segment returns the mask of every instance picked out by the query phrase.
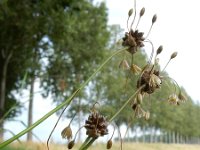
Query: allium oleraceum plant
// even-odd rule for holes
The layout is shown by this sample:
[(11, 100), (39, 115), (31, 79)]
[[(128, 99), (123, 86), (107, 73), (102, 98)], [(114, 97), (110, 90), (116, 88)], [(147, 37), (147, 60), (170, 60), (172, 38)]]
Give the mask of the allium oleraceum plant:
[[(128, 53), (132, 56), (132, 60), (130, 61), (123, 59), (120, 63), (119, 67), (134, 73), (130, 75), (139, 77), (135, 85), (137, 87), (137, 91), (130, 98), (112, 118), (108, 120), (97, 110), (93, 108), (88, 118), (83, 126), (86, 130), (87, 138), (81, 147), (80, 150), (86, 149), (97, 139), (100, 137), (108, 134), (108, 126), (113, 120), (123, 109), (126, 105), (130, 104), (130, 106), (133, 110), (136, 118), (144, 117), (145, 120), (148, 120), (150, 117), (150, 112), (147, 110), (146, 112), (142, 107), (142, 102), (145, 96), (153, 94), (155, 91), (161, 87), (164, 79), (161, 74), (165, 69), (169, 62), (177, 56), (177, 52), (172, 53), (170, 58), (163, 70), (156, 69), (159, 68), (159, 61), (158, 56), (163, 50), (163, 46), (159, 46), (154, 57), (154, 48), (152, 42), (148, 38), (148, 37), (153, 26), (157, 19), (157, 15), (154, 15), (152, 19), (152, 23), (149, 31), (146, 36), (141, 32), (137, 29), (141, 18), (145, 13), (145, 8), (142, 8), (140, 11), (138, 20), (135, 27), (133, 27), (135, 22), (136, 14), (136, 8), (135, 10), (133, 19), (129, 27), (129, 21), (133, 13), (133, 9), (130, 9), (128, 13), (127, 26), (128, 31), (123, 38), (122, 46), (128, 48), (123, 52)], [(141, 48), (145, 46), (144, 42), (149, 42), (152, 46), (152, 52), (148, 62), (145, 66), (141, 67), (133, 63), (134, 56)], [(178, 93), (175, 92), (169, 95), (168, 102), (172, 104), (177, 105), (186, 100), (182, 93), (181, 93), (180, 89), (176, 82), (173, 80), (176, 85), (179, 89)], [(63, 130), (64, 134), (67, 138), (71, 136), (71, 128), (69, 132), (68, 127)], [(68, 143), (68, 149), (70, 149), (74, 146), (75, 142), (76, 134), (75, 138)], [(112, 147), (112, 137), (108, 140), (106, 148), (109, 149)], [(127, 63), (131, 61), (131, 64)], [(121, 148), (122, 150), (122, 145)]]
[[(101, 114), (96, 107), (96, 102), (92, 107), (89, 115), (83, 126), (76, 132), (74, 138), (73, 135), (72, 130), (70, 125), (73, 120), (73, 117), (69, 124), (61, 133), (61, 137), (68, 140), (68, 149), (72, 149), (75, 144), (76, 136), (79, 131), (83, 128), (85, 128), (87, 137), (84, 142), (79, 149), (84, 150), (88, 149), (92, 144), (95, 141), (100, 137), (107, 135), (109, 133), (108, 126), (112, 124), (114, 120), (123, 109), (129, 104), (132, 109), (137, 119), (143, 117), (147, 121), (150, 117), (150, 110), (144, 110), (142, 104), (144, 97), (152, 94), (159, 89), (164, 81), (164, 79), (161, 74), (165, 69), (169, 62), (177, 56), (177, 52), (172, 53), (166, 65), (162, 71), (159, 69), (159, 62), (158, 55), (160, 55), (163, 50), (163, 46), (159, 46), (155, 54), (154, 53), (154, 47), (152, 42), (148, 38), (149, 35), (154, 23), (157, 21), (157, 15), (153, 16), (150, 28), (145, 37), (144, 33), (138, 30), (138, 26), (142, 17), (145, 13), (145, 8), (140, 9), (139, 18), (136, 22), (136, 3), (135, 1), (134, 12), (131, 8), (128, 13), (127, 26), (127, 30), (128, 30), (122, 40), (122, 44), (123, 48), (115, 52), (101, 64), (91, 76), (82, 84), (80, 86), (68, 99), (52, 110), (32, 125), (15, 136), (0, 144), (0, 148), (5, 146), (17, 139), (31, 130), (48, 118), (50, 116), (65, 106), (49, 137), (47, 141), (47, 147), (49, 150), (49, 140), (54, 130), (62, 115), (73, 99), (88, 83), (106, 64), (112, 57), (120, 53), (127, 53), (132, 56), (130, 57), (132, 60), (128, 60), (124, 59), (120, 62), (120, 67), (133, 73), (129, 74), (135, 76), (139, 79), (134, 83), (137, 89), (133, 94), (115, 114), (110, 118), (106, 118), (105, 114)], [(132, 62), (134, 58), (136, 53), (141, 50), (142, 47), (144, 47), (146, 42), (149, 42), (152, 46), (152, 52), (150, 56), (149, 60), (145, 66), (138, 66)], [(181, 92), (180, 88), (174, 79), (172, 80), (176, 87), (174, 92), (170, 94), (167, 101), (171, 104), (178, 105), (186, 100), (185, 96)], [(107, 143), (106, 148), (109, 149), (112, 147), (112, 139), (115, 129)], [(131, 24), (129, 21), (132, 15), (133, 17)], [(122, 142), (121, 144), (121, 150), (122, 148)], [(134, 28), (135, 22), (136, 24)]]

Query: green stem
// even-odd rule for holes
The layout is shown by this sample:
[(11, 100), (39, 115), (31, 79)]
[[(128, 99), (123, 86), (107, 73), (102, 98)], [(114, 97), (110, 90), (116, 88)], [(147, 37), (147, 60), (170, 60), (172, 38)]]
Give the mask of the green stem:
[(84, 148), (86, 144), (87, 145), (91, 139), (91, 137), (89, 135), (85, 140), (84, 142), (79, 149), (79, 150), (83, 150), (81, 149)]
[(0, 148), (2, 148), (9, 144), (15, 140), (22, 136), (33, 129), (37, 126), (44, 121), (53, 114), (59, 110), (63, 107), (67, 105), (68, 106), (76, 95), (80, 92), (79, 91), (83, 89), (88, 83), (103, 67), (112, 57), (120, 53), (121, 52), (125, 51), (128, 48), (125, 48), (121, 49), (115, 52), (102, 63), (99, 68), (97, 68), (95, 72), (82, 84), (80, 86), (69, 98), (46, 114), (41, 118), (29, 127), (19, 133), (13, 137), (0, 144)]
[(109, 121), (109, 122), (113, 122), (111, 121), (114, 120), (115, 117), (125, 108), (128, 104), (136, 95), (144, 86), (142, 86), (130, 97), (124, 104), (112, 117)]
[(87, 150), (93, 143), (97, 138), (93, 138), (81, 149), (79, 150)]

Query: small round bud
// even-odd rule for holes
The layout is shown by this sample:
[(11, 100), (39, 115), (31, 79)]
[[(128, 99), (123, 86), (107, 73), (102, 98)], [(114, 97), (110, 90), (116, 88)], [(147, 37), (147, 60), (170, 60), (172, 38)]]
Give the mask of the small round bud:
[(161, 53), (163, 49), (163, 46), (162, 45), (158, 47), (160, 48), (157, 49), (157, 55)]
[(155, 14), (152, 19), (152, 24), (156, 22), (157, 18), (157, 15)]
[(73, 140), (69, 142), (68, 145), (68, 149), (72, 149), (75, 143), (75, 141)]
[(131, 8), (128, 13), (129, 18), (131, 16), (133, 12), (133, 8)]
[(171, 59), (175, 58), (177, 56), (177, 52), (176, 52), (172, 53), (172, 54), (170, 58)]
[(112, 146), (112, 140), (110, 139), (107, 143), (107, 149), (110, 149)]
[(143, 99), (143, 97), (141, 93), (140, 93), (138, 94), (137, 95), (137, 104), (141, 104)]
[(142, 17), (143, 16), (145, 12), (145, 8), (143, 7), (140, 11), (140, 17)]

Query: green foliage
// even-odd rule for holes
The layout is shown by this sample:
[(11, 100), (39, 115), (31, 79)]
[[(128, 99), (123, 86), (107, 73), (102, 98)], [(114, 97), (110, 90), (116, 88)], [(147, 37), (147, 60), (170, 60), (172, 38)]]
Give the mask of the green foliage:
[[(108, 42), (109, 34), (107, 30), (107, 14), (105, 4), (101, 3), (97, 5), (91, 4), (93, 3), (83, 0), (78, 2), (70, 1), (68, 2), (66, 7), (55, 7), (60, 10), (58, 12), (52, 11), (52, 15), (62, 17), (58, 19), (63, 23), (57, 23), (56, 31), (52, 31), (52, 34), (47, 37), (52, 43), (52, 48), (49, 56), (48, 63), (44, 77), (42, 80), (41, 87), (45, 90), (42, 96), (47, 97), (50, 93), (55, 103), (59, 103), (66, 99), (77, 88), (79, 84), (84, 82), (97, 66), (105, 57), (105, 48)], [(82, 99), (86, 97), (86, 91), (83, 91), (79, 96), (81, 99), (81, 103), (85, 104), (84, 103), (84, 99)], [(78, 110), (76, 103), (74, 106), (72, 103), (71, 108), (73, 110)], [(60, 36), (63, 38), (54, 38)], [(58, 14), (61, 13), (62, 15)]]

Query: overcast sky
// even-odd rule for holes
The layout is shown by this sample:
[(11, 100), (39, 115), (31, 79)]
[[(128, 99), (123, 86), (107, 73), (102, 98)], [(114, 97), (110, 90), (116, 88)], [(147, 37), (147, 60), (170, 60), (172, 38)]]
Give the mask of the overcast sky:
[[(200, 51), (198, 46), (199, 42), (200, 28), (200, 1), (196, 0), (137, 0), (137, 12), (139, 12), (142, 7), (145, 7), (146, 11), (139, 25), (138, 29), (143, 32), (147, 33), (151, 24), (152, 16), (156, 13), (158, 17), (157, 21), (154, 26), (150, 35), (149, 38), (154, 44), (156, 50), (158, 46), (163, 45), (164, 49), (160, 57), (161, 68), (164, 67), (170, 56), (172, 52), (177, 51), (178, 53), (178, 57), (172, 61), (166, 70), (172, 78), (174, 78), (178, 83), (184, 87), (193, 100), (200, 100), (198, 92), (199, 92), (200, 76), (200, 70), (198, 66), (200, 63)], [(109, 24), (120, 24), (122, 28), (126, 30), (126, 26), (127, 14), (130, 8), (134, 8), (134, 0), (105, 0), (109, 10)], [(54, 107), (56, 107), (49, 102), (47, 104), (47, 100), (43, 100), (39, 95), (36, 95), (34, 105), (34, 121), (36, 121), (44, 115)], [(51, 117), (42, 124), (33, 130), (41, 139), (45, 141), (54, 125), (57, 118), (54, 114), (52, 117)], [(65, 121), (60, 122), (53, 136), (57, 141), (61, 141), (60, 133), (62, 129), (67, 125), (68, 121), (64, 120)], [(17, 133), (23, 129), (23, 126), (19, 123), (7, 123), (6, 128), (10, 129), (16, 133)], [(27, 112), (28, 111), (24, 110), (22, 116), (19, 117), (20, 121), (23, 117), (24, 122), (27, 122)], [(150, 46), (147, 45), (145, 48), (148, 54), (150, 51)], [(7, 133), (6, 138), (12, 136)]]

